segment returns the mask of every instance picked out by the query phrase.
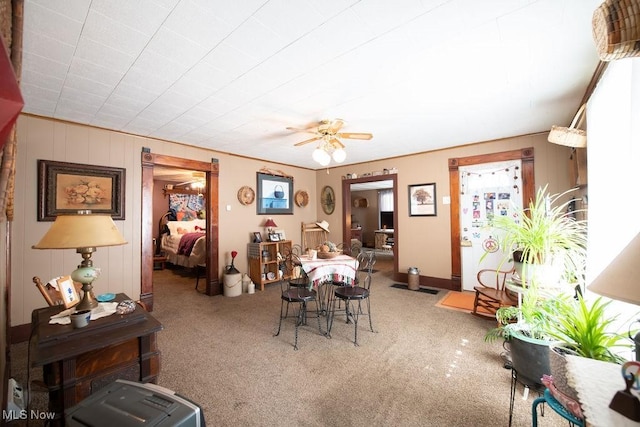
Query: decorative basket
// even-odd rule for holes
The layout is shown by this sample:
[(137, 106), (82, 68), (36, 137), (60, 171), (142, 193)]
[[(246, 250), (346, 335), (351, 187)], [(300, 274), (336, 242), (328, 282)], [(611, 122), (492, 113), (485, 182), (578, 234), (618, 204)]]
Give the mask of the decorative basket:
[(321, 251), (317, 252), (317, 257), (321, 259), (330, 259), (335, 257), (341, 254), (341, 252), (319, 252)]
[(585, 104), (583, 104), (578, 111), (569, 128), (560, 126), (552, 126), (551, 130), (548, 136), (548, 141), (560, 145), (579, 148), (584, 148), (587, 144), (587, 138), (586, 133), (584, 130), (576, 128), (576, 121), (578, 126), (582, 123), (585, 106)]
[(605, 0), (594, 12), (592, 19), (592, 30), (593, 36), (599, 56), (602, 61), (608, 61), (631, 57), (640, 56), (640, 0)]
[(274, 197), (280, 199), (282, 199), (284, 196), (284, 191), (283, 186), (278, 184), (274, 188)]

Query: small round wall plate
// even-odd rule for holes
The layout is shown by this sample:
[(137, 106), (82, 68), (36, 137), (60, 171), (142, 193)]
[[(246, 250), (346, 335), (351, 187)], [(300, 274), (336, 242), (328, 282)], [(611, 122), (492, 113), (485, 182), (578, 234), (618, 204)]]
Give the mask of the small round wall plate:
[(100, 302), (107, 302), (111, 301), (115, 299), (115, 294), (111, 293), (106, 293), (104, 294), (99, 295), (95, 298)]
[(238, 190), (237, 197), (240, 203), (244, 205), (248, 205), (252, 203), (255, 199), (255, 193), (253, 189), (251, 187), (247, 186), (243, 186)]
[(295, 202), (298, 207), (304, 207), (308, 204), (309, 200), (309, 196), (307, 192), (304, 190), (300, 190), (298, 191), (297, 191), (294, 198)]

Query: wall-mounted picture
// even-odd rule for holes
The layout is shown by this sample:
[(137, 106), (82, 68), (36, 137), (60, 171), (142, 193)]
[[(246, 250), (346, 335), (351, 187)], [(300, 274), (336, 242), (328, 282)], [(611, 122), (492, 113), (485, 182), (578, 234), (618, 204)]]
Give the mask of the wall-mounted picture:
[(286, 214), (293, 214), (293, 177), (288, 177), (268, 174), (257, 172), (257, 214), (261, 215)]
[(408, 186), (409, 206), (409, 216), (437, 216), (436, 207), (436, 183), (428, 183), (426, 184), (417, 184)]
[(57, 215), (75, 213), (80, 210), (90, 210), (94, 213), (110, 214), (114, 220), (125, 220), (125, 205), (124, 201), (125, 181), (125, 169), (93, 165), (88, 165), (42, 160), (38, 160), (38, 206), (37, 221), (54, 221)]

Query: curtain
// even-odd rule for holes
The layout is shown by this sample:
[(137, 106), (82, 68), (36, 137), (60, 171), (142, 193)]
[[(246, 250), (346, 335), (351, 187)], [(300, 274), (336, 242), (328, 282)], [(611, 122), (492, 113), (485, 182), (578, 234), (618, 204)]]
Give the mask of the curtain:
[(394, 200), (393, 189), (383, 190), (379, 191), (378, 196), (378, 201), (379, 211), (394, 211)]

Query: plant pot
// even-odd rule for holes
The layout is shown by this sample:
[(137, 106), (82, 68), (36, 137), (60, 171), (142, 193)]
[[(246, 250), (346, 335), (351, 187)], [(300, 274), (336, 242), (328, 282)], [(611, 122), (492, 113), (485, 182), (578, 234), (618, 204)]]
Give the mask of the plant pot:
[(514, 332), (507, 341), (513, 368), (517, 373), (518, 380), (523, 383), (532, 386), (542, 386), (541, 378), (545, 374), (549, 375), (551, 372), (549, 361), (549, 347), (552, 342), (531, 338), (519, 332)]
[(576, 390), (568, 384), (566, 361), (566, 354), (573, 354), (571, 350), (555, 346), (550, 346), (549, 357), (551, 372), (553, 379), (553, 383), (557, 389), (567, 396), (577, 401), (578, 401), (578, 398)]
[(520, 279), (523, 284), (537, 283), (541, 288), (554, 288), (558, 286), (562, 277), (562, 266), (559, 262), (554, 262), (542, 264), (531, 264), (520, 262), (515, 256), (515, 251), (514, 254), (514, 267), (515, 273)]

